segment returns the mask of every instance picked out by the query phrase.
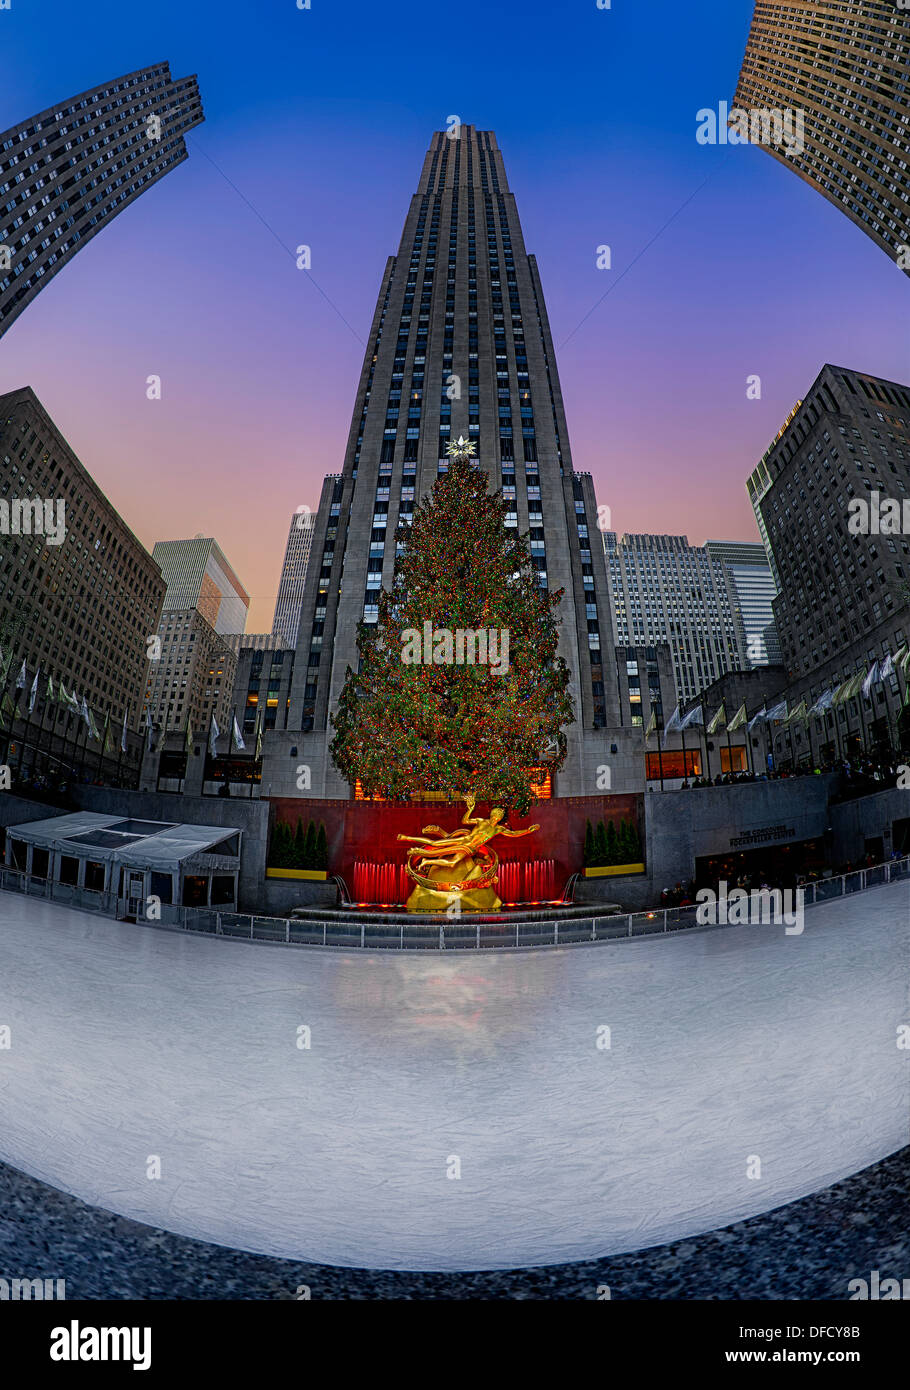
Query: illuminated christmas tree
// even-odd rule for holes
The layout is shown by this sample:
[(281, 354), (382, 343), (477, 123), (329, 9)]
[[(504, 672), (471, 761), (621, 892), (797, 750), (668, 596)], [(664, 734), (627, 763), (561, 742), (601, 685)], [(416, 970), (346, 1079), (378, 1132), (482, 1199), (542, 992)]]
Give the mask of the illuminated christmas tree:
[(473, 444), (460, 439), (449, 447), (450, 468), (414, 511), (412, 525), (399, 528), (399, 550), (392, 590), (379, 593), (378, 622), (359, 626), (360, 672), (348, 671), (333, 724), (336, 732), (331, 748), (334, 762), (348, 782), (360, 781), (364, 793), (401, 801), (419, 792), (435, 792), (454, 802), (469, 795), (524, 815), (534, 800), (533, 786), (545, 768), (555, 773), (566, 758), (564, 727), (574, 721), (567, 665), (557, 653), (560, 591), (549, 593), (537, 585), (527, 539), (505, 525), (506, 506), (500, 493), (489, 493), (487, 476), (472, 463)]

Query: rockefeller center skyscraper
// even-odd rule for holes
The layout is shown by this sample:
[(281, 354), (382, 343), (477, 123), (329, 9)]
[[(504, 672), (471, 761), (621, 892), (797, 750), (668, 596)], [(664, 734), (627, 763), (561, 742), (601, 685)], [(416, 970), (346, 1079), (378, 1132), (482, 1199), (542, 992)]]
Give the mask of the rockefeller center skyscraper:
[(391, 585), (396, 549), (396, 529), (447, 467), (446, 446), (461, 435), (475, 443), (479, 464), (509, 503), (508, 524), (530, 533), (532, 560), (542, 587), (564, 590), (560, 649), (571, 671), (577, 723), (568, 731), (569, 753), (554, 793), (572, 795), (596, 791), (597, 768), (609, 764), (614, 787), (630, 782), (635, 742), (640, 785), (641, 729), (623, 729), (611, 640), (612, 628), (597, 508), (590, 474), (574, 473), (551, 332), (536, 260), (526, 249), (514, 197), (494, 134), (463, 125), (433, 135), (396, 255), (386, 263), (366, 348), (342, 469), (326, 479), (316, 514), (298, 637), (288, 728), (300, 731), (266, 740), (263, 782), (277, 794), (295, 794), (289, 752), (312, 769), (311, 795), (348, 796), (350, 792), (324, 753), (345, 671), (357, 666), (356, 625), (376, 620), (378, 590)]
[(166, 62), (124, 75), (64, 101), (0, 134), (0, 337), (8, 329), (29, 302), (75, 254), (120, 211), (187, 157), (184, 133), (204, 120), (196, 77), (172, 79)]
[(750, 111), (790, 109), (800, 112), (805, 124), (805, 148), (789, 153), (768, 143), (764, 148), (837, 206), (904, 270), (910, 273), (910, 195), (907, 173), (907, 141), (910, 130), (910, 8), (898, 0), (757, 0), (735, 99), (736, 106)]

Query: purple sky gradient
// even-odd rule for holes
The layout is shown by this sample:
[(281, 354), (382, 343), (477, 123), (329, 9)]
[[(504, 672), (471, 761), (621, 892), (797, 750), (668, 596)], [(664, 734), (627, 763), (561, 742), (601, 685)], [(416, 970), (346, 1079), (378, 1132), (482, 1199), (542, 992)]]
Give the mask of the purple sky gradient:
[[(268, 629), (291, 511), (303, 503), (315, 508), (323, 474), (340, 470), (364, 347), (210, 162), (218, 164), (288, 246), (311, 245), (314, 278), (360, 338), (365, 340), (386, 256), (394, 253), (430, 134), (453, 113), (498, 135), (529, 248), (538, 258), (556, 344), (575, 467), (590, 471), (615, 529), (756, 540), (744, 479), (825, 361), (910, 381), (907, 278), (844, 215), (759, 149), (701, 147), (695, 142), (696, 111), (733, 95), (751, 13), (748, 0), (665, 7), (578, 7), (461, 5), (458, 34), (476, 17), (488, 41), (483, 50), (454, 41), (443, 12), (417, 3), (297, 11), (291, 2), (263, 19), (241, 4), (201, 5), (193, 17), (171, 0), (122, 24), (122, 6), (73, 7), (52, 0), (35, 16), (22, 5), (0, 15), (11, 79), (0, 96), (0, 128), (109, 77), (166, 57), (175, 76), (197, 71), (208, 120), (190, 136), (191, 158), (88, 244), (0, 341), (0, 390), (30, 383), (91, 473), (145, 544), (200, 532), (215, 535), (254, 599), (248, 629)], [(619, 283), (620, 274), (709, 174), (710, 180)], [(164, 380), (161, 402), (145, 400), (145, 378), (155, 372)], [(595, 247), (612, 245), (614, 271), (596, 270)], [(762, 376), (762, 400), (746, 400), (746, 377)], [(610, 286), (616, 286), (579, 329), (579, 323)]]

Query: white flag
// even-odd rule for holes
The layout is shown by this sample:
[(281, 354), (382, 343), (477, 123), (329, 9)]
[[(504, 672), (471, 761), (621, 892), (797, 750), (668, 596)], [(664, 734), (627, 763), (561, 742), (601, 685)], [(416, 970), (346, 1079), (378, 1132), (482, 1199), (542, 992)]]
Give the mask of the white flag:
[(16, 681), (15, 689), (24, 689), (26, 682), (26, 662), (23, 661), (22, 666)]
[(865, 698), (869, 697), (872, 685), (877, 679), (879, 664), (876, 659), (867, 674), (862, 687), (862, 693)]
[(701, 727), (704, 725), (704, 719), (702, 705), (696, 705), (694, 709), (681, 721), (680, 729), (683, 730), (693, 725)]
[(665, 728), (665, 734), (679, 731), (680, 727), (679, 710), (679, 705), (677, 704)]
[(892, 675), (894, 664), (892, 654), (887, 654), (881, 666), (878, 679), (883, 681)]
[(786, 719), (788, 712), (787, 702), (784, 700), (768, 711), (766, 718), (769, 723)]
[(38, 683), (40, 671), (40, 666), (37, 670), (31, 687), (29, 699), (28, 710), (30, 715), (34, 709), (37, 696)]
[(127, 713), (125, 708), (123, 717), (121, 739), (120, 746), (122, 754), (127, 752)]
[(245, 750), (245, 745), (235, 714), (233, 717), (233, 738), (235, 748), (239, 751)]
[(86, 724), (91, 738), (95, 740), (99, 740), (99, 734), (91, 710), (87, 704), (86, 698), (83, 695), (80, 713)]
[(767, 718), (766, 707), (764, 704), (756, 713), (748, 723), (748, 730), (751, 731)]
[(211, 717), (211, 723), (209, 739), (209, 750), (210, 754), (213, 758), (217, 756), (216, 741), (219, 735), (219, 730), (213, 713)]

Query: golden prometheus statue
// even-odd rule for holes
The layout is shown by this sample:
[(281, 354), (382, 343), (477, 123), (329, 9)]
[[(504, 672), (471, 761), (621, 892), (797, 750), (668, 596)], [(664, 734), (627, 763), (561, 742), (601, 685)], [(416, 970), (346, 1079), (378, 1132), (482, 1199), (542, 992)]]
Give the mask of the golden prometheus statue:
[(501, 808), (493, 808), (488, 817), (474, 817), (475, 797), (471, 795), (465, 798), (467, 810), (461, 821), (462, 828), (449, 833), (434, 825), (424, 827), (420, 836), (398, 834), (397, 839), (412, 844), (407, 854), (407, 874), (416, 885), (406, 904), (408, 912), (444, 912), (457, 902), (461, 911), (498, 911), (502, 905), (494, 887), (499, 869), (499, 858), (487, 843), (497, 835), (520, 837), (538, 831), (539, 824), (518, 831), (503, 823), (506, 812)]

